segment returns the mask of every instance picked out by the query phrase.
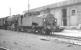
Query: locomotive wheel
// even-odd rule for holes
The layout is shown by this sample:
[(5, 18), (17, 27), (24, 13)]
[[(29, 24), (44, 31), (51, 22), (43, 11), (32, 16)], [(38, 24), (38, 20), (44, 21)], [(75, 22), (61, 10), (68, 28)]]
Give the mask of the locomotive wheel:
[(43, 28), (42, 33), (42, 34), (46, 35), (50, 35), (51, 31), (52, 30), (46, 29), (44, 30)]
[(25, 32), (32, 33), (32, 29), (26, 29)]
[(46, 33), (46, 32), (43, 28), (41, 31), (41, 34), (45, 35)]
[(38, 34), (40, 34), (40, 30), (35, 29), (34, 28), (32, 32)]

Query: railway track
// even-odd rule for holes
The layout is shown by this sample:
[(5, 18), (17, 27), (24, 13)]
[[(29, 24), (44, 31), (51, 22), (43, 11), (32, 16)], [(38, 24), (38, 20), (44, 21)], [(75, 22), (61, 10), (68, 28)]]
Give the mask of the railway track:
[(78, 45), (81, 46), (81, 37), (75, 37), (69, 36), (59, 35), (53, 34), (55, 35), (41, 35), (41, 39), (48, 40), (46, 41), (53, 40), (57, 40), (62, 42), (69, 43), (74, 45)]

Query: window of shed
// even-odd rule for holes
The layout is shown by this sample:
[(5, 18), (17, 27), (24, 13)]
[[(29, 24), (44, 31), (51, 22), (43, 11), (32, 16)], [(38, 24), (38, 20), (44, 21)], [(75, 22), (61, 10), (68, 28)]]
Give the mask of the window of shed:
[(72, 10), (72, 15), (75, 15), (76, 14), (76, 10)]

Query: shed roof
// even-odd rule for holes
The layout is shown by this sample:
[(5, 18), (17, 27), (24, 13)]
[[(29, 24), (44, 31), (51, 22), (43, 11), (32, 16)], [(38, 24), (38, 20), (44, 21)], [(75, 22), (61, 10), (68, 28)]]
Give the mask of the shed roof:
[(30, 10), (31, 11), (38, 11), (45, 10), (47, 8), (55, 8), (64, 6), (71, 5), (79, 3), (81, 3), (81, 0), (67, 0), (62, 2), (51, 4), (52, 5), (48, 5), (41, 7)]

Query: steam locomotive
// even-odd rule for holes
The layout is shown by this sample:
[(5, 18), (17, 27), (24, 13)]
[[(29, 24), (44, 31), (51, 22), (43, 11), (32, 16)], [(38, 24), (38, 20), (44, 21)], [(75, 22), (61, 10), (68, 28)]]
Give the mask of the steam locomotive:
[(59, 32), (63, 31), (63, 28), (61, 28), (58, 26), (57, 25), (57, 19), (53, 16), (55, 15), (53, 15), (49, 13), (50, 14), (39, 15), (27, 16), (23, 16), (22, 14), (21, 18), (18, 18), (18, 25), (17, 30), (20, 31), (30, 32), (42, 34), (50, 34), (52, 32)]
[[(2, 22), (2, 23), (5, 23), (3, 24), (3, 27), (5, 27), (4, 29), (6, 29), (6, 30), (12, 30), (13, 31), (31, 32), (31, 33), (38, 33), (38, 34), (47, 34), (47, 35), (50, 34), (51, 32), (60, 32), (63, 31), (63, 28), (61, 28), (59, 26), (57, 26), (57, 19), (54, 17), (55, 16), (49, 13), (49, 14), (44, 14), (44, 15), (29, 15), (29, 14), (28, 15), (26, 14), (26, 15), (18, 15), (18, 17), (17, 16), (10, 18), (8, 16), (7, 18), (4, 18), (4, 20), (3, 20), (4, 22)], [(9, 19), (11, 19), (10, 21)], [(16, 17), (16, 18), (15, 17)], [(0, 22), (1, 23), (1, 22)], [(1, 27), (0, 27), (1, 28)]]

